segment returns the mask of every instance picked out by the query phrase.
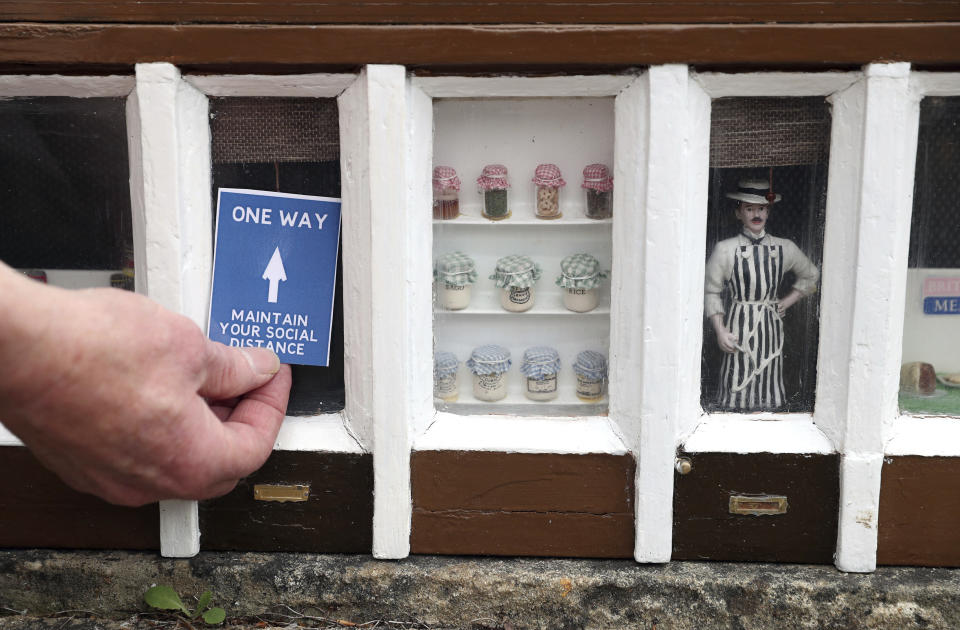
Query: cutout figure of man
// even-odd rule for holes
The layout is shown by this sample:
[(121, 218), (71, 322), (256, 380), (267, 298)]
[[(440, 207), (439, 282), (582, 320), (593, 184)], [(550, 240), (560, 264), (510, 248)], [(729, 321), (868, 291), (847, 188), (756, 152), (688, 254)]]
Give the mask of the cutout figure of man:
[[(791, 240), (775, 237), (767, 233), (766, 228), (772, 205), (782, 200), (780, 194), (770, 194), (770, 184), (763, 180), (741, 180), (737, 192), (726, 193), (725, 197), (739, 201), (734, 213), (743, 226), (738, 236), (718, 242), (706, 265), (705, 292), (705, 315), (710, 321), (716, 334), (718, 345), (724, 353), (721, 369), (718, 402), (723, 409), (734, 411), (777, 410), (785, 404), (782, 355), (784, 342), (783, 317), (786, 311), (800, 299), (815, 292), (819, 273), (816, 267)], [(784, 275), (792, 270), (797, 280), (788, 294), (781, 299), (779, 294)], [(726, 312), (722, 296), (724, 289), (730, 293), (730, 309)]]

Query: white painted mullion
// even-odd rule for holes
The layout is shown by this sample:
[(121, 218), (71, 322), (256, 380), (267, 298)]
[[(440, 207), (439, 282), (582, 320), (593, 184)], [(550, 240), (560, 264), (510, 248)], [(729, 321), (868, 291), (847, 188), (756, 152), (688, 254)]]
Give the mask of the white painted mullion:
[(411, 306), (419, 302), (410, 292), (414, 275), (423, 263), (412, 259), (425, 253), (407, 251), (413, 241), (407, 230), (419, 224), (410, 214), (406, 169), (410, 155), (407, 149), (408, 112), (406, 76), (402, 66), (371, 65), (366, 67), (357, 81), (340, 96), (344, 210), (344, 258), (350, 261), (344, 270), (344, 309), (360, 322), (345, 329), (345, 356), (358, 350), (364, 359), (346, 367), (348, 415), (364, 442), (373, 446), (374, 476), (373, 556), (380, 558), (402, 558), (409, 554), (411, 507), (409, 463), (412, 427), (416, 410), (407, 387), (416, 376), (406, 371), (413, 363), (410, 337), (415, 326), (426, 326), (426, 321), (413, 321)]
[[(645, 293), (637, 289), (643, 283), (638, 271), (642, 268), (645, 237), (644, 221), (646, 178), (646, 148), (648, 144), (648, 78), (644, 73), (615, 98), (614, 167), (614, 229), (612, 235), (612, 271), (610, 281), (611, 300), (609, 370), (609, 415), (630, 450), (636, 458), (640, 448), (642, 394), (639, 386), (642, 376), (643, 345), (644, 335), (641, 327), (637, 325), (637, 315), (643, 311)], [(647, 505), (639, 461), (635, 475), (635, 558), (642, 562), (647, 557), (639, 552), (648, 546), (644, 509)]]
[(436, 415), (433, 399), (433, 332), (431, 324), (433, 316), (432, 274), (433, 244), (432, 203), (433, 130), (433, 99), (420, 88), (408, 80), (407, 179), (407, 199), (405, 227), (407, 253), (403, 261), (407, 292), (407, 326), (404, 373), (408, 376), (407, 394), (411, 417), (410, 426), (411, 442), (424, 433)]
[[(210, 263), (209, 144), (206, 116), (206, 99), (184, 84), (177, 69), (169, 63), (137, 64), (135, 94), (128, 109), (128, 118), (131, 122), (131, 192), (133, 199), (136, 277), (138, 289), (167, 308), (187, 315), (200, 325), (205, 326)], [(161, 554), (170, 557), (191, 557), (199, 551), (198, 509), (196, 501), (161, 501), (160, 506)]]
[[(827, 213), (850, 212), (856, 219), (854, 266), (832, 272), (853, 275), (847, 368), (841, 375), (846, 382), (845, 421), (843, 426), (839, 531), (836, 564), (843, 571), (869, 572), (876, 568), (877, 527), (884, 435), (898, 418), (897, 399), (914, 169), (909, 167), (915, 160), (920, 100), (909, 90), (909, 64), (874, 64), (866, 68), (862, 114), (862, 155), (855, 206), (845, 208), (828, 206)], [(834, 264), (844, 260), (833, 250), (831, 260)], [(829, 274), (825, 250), (825, 277)], [(827, 377), (822, 370), (820, 383)]]
[[(701, 243), (705, 238), (707, 155), (702, 138), (688, 142), (693, 133), (703, 133), (709, 123), (709, 100), (703, 91), (691, 83), (687, 65), (652, 66), (646, 75), (647, 141), (639, 146), (645, 177), (641, 237), (633, 245), (640, 252), (637, 285), (643, 294), (638, 327), (642, 335), (642, 352), (640, 356), (640, 432), (637, 446), (636, 559), (642, 562), (669, 562), (672, 548), (674, 459), (681, 426), (696, 420), (682, 417), (681, 410), (690, 411), (689, 399), (697, 393), (693, 372), (700, 347), (689, 332), (701, 330), (701, 310), (696, 293), (702, 293), (703, 249), (677, 246), (688, 241)], [(631, 139), (618, 137), (618, 142)]]

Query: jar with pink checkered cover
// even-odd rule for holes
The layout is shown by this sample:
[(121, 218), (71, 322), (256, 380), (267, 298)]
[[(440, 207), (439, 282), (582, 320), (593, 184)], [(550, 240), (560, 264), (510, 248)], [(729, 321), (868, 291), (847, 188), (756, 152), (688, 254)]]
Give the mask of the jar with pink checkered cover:
[(586, 217), (593, 219), (606, 219), (612, 217), (612, 201), (613, 179), (607, 166), (599, 163), (586, 165), (583, 171), (583, 180), (582, 187), (586, 192)]
[(560, 189), (566, 185), (558, 166), (554, 164), (541, 164), (536, 167), (534, 176), (532, 180), (536, 187), (536, 217), (542, 219), (557, 219), (562, 217), (560, 205)]
[(448, 220), (457, 218), (459, 214), (459, 194), (461, 183), (454, 168), (449, 166), (436, 166), (433, 170), (433, 218), (439, 220)]
[(506, 166), (499, 164), (489, 164), (484, 167), (480, 176), (477, 180), (478, 190), (484, 196), (483, 209), (482, 213), (484, 217), (495, 221), (509, 218), (512, 213), (509, 209), (508, 202), (508, 190), (510, 186), (508, 180), (508, 174)]

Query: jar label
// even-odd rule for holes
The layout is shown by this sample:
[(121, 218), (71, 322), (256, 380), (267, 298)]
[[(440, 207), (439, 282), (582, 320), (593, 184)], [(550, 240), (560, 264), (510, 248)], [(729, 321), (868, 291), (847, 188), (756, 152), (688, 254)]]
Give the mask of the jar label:
[(457, 382), (456, 373), (448, 376), (443, 376), (435, 378), (435, 382), (434, 386), (435, 392), (435, 396), (443, 398), (453, 394), (457, 391)]
[(445, 289), (448, 291), (464, 291), (467, 285), (466, 285), (445, 284)]
[(587, 379), (578, 375), (577, 386), (577, 394), (582, 397), (591, 398), (599, 397), (602, 395), (603, 387), (603, 381), (599, 380)]
[(530, 288), (523, 288), (511, 287), (509, 294), (509, 302), (516, 304), (525, 304), (529, 302), (531, 298)]
[(527, 378), (527, 388), (530, 393), (552, 393), (557, 391), (557, 375), (553, 374), (540, 379)]
[(496, 374), (477, 375), (477, 383), (481, 389), (492, 391), (498, 389), (501, 385), (503, 381), (503, 373), (494, 373)]
[(584, 295), (587, 293), (588, 289), (578, 288), (568, 288), (566, 293), (573, 295)]

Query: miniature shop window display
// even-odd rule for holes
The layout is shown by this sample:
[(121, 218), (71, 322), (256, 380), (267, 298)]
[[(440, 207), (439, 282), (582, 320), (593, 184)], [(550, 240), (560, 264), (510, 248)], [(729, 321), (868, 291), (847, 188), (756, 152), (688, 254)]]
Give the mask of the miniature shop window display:
[(607, 377), (607, 359), (602, 353), (591, 350), (586, 350), (579, 353), (573, 365), (573, 369), (577, 377), (576, 394), (579, 399), (584, 402), (598, 402), (605, 396)]
[(459, 194), (461, 183), (455, 169), (449, 166), (435, 166), (433, 173), (432, 183), (433, 189), (433, 218), (437, 220), (449, 220), (457, 218), (460, 214), (459, 207)]
[(476, 283), (478, 276), (473, 259), (462, 252), (452, 252), (440, 256), (435, 263), (434, 270), (435, 287), (439, 304), (446, 310), (461, 310), (467, 308), (470, 304), (472, 292), (472, 285)]
[(563, 216), (560, 203), (560, 190), (567, 185), (559, 168), (554, 164), (541, 164), (536, 167), (534, 176), (532, 180), (536, 188), (535, 194), (536, 204), (535, 216), (540, 219), (558, 219)]
[[(212, 169), (212, 196), (216, 204), (218, 188), (238, 188), (340, 198), (340, 152), (338, 106), (335, 98), (216, 97), (210, 99), (210, 121)], [(342, 263), (338, 258), (328, 366), (293, 366), (293, 382), (287, 415), (310, 415), (340, 411), (345, 403), (343, 349)]]
[(579, 253), (565, 257), (561, 262), (561, 275), (556, 279), (555, 284), (564, 290), (563, 297), (563, 304), (568, 310), (581, 313), (590, 311), (596, 308), (599, 302), (599, 292), (603, 279), (607, 277), (606, 273), (601, 271), (599, 262), (594, 256), (584, 253)]
[(499, 164), (490, 164), (483, 167), (481, 175), (477, 178), (478, 189), (483, 196), (483, 208), (482, 213), (485, 218), (496, 221), (507, 219), (512, 215), (508, 203), (508, 190), (510, 186), (508, 179), (508, 172), (506, 166)]
[(474, 349), (466, 363), (473, 376), (473, 391), (474, 397), (481, 401), (490, 402), (499, 401), (506, 397), (508, 392), (508, 372), (512, 363), (510, 350), (498, 345), (484, 345)]
[(585, 192), (586, 198), (586, 204), (585, 217), (592, 219), (607, 219), (613, 216), (612, 198), (613, 194), (613, 179), (607, 166), (597, 163), (586, 166), (583, 171), (583, 181), (581, 185)]
[(960, 97), (926, 97), (921, 103), (907, 279), (899, 402), (901, 411), (908, 414), (960, 416), (960, 220), (956, 217), (960, 191)]
[(747, 412), (766, 411), (812, 412), (815, 397), (816, 357), (819, 333), (818, 280), (823, 234), (830, 125), (829, 107), (823, 98), (727, 98), (714, 100), (711, 126), (707, 261), (704, 288), (705, 323), (702, 370), (702, 406), (709, 411)]
[(434, 398), (440, 399), (446, 402), (455, 402), (459, 396), (459, 383), (458, 379), (459, 363), (457, 358), (453, 353), (444, 351), (437, 351), (434, 357)]
[(497, 260), (495, 272), (488, 278), (495, 281), (496, 286), (502, 290), (500, 300), (501, 306), (506, 310), (512, 312), (524, 312), (530, 310), (535, 304), (535, 283), (540, 279), (542, 272), (540, 266), (529, 257), (524, 255), (508, 255)]
[(0, 134), (3, 150), (0, 154), (0, 178), (3, 182), (5, 210), (0, 231), (0, 260), (39, 281), (67, 288), (114, 287), (133, 290), (133, 236), (129, 181), (129, 165), (124, 98), (106, 98), (31, 97), (0, 100)]
[(543, 346), (536, 346), (525, 350), (520, 370), (525, 378), (524, 394), (528, 399), (536, 401), (547, 401), (556, 399), (559, 393), (558, 384), (558, 376), (561, 366), (559, 354), (555, 348)]

